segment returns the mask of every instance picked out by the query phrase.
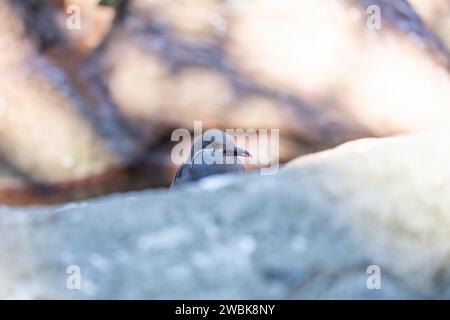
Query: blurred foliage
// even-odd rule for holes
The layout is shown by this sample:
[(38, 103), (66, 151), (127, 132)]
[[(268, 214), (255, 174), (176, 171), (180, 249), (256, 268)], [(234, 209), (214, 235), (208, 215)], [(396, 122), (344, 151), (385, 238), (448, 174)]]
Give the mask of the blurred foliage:
[(117, 6), (126, 1), (127, 0), (100, 0), (99, 3), (99, 5), (104, 6)]

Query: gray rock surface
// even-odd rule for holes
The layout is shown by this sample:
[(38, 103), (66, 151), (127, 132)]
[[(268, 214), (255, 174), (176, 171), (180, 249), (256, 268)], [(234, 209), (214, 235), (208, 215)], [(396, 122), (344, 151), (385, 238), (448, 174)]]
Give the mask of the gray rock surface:
[[(300, 158), (290, 163), (274, 176), (249, 175), (238, 177), (215, 177), (175, 192), (162, 190), (113, 195), (95, 200), (56, 207), (0, 208), (0, 298), (163, 298), (274, 298), (278, 299), (331, 298), (450, 298), (450, 268), (450, 166), (450, 135), (446, 130), (391, 138), (362, 140), (349, 143), (332, 150)], [(370, 264), (381, 268), (381, 290), (369, 290), (365, 284), (369, 276), (365, 271)], [(81, 290), (69, 290), (66, 285), (69, 265), (78, 265), (81, 271)]]

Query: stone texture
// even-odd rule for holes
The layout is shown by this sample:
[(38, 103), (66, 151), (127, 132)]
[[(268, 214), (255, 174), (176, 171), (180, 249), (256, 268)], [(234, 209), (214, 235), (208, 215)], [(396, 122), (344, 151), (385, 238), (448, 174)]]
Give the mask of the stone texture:
[[(175, 192), (160, 190), (123, 194), (63, 206), (22, 209), (0, 208), (0, 298), (35, 298), (209, 298), (273, 298), (277, 299), (340, 298), (449, 298), (450, 269), (449, 209), (450, 189), (447, 182), (450, 178), (448, 163), (450, 159), (449, 131), (439, 131), (391, 138), (358, 140), (328, 151), (300, 158), (288, 164), (275, 176), (262, 176), (255, 174), (237, 177), (215, 177)], [(70, 264), (81, 267), (81, 290), (68, 290), (66, 269)], [(381, 267), (381, 290), (368, 290), (366, 269), (370, 264)]]
[(162, 0), (149, 1), (141, 0), (132, 0), (130, 4), (131, 9), (138, 14), (154, 20), (158, 25), (175, 33), (177, 37), (185, 41), (198, 42), (208, 42), (213, 43), (222, 40), (227, 30), (227, 2), (218, 0), (198, 0), (194, 1), (184, 0), (172, 0), (168, 1)]
[[(287, 91), (300, 96), (326, 114), (330, 109), (346, 115), (377, 136), (447, 125), (450, 77), (448, 72), (449, 55), (439, 40), (427, 29), (407, 2), (403, 0), (389, 1), (380, 0), (340, 1), (315, 0), (291, 1), (280, 7), (276, 1), (263, 0), (257, 1), (239, 2), (230, 19), (229, 41), (226, 50), (239, 71), (254, 81), (269, 87)], [(369, 15), (366, 11), (371, 4), (380, 8), (381, 20), (380, 29), (371, 30), (367, 25)], [(431, 108), (425, 107), (431, 100), (436, 101)]]
[[(74, 43), (76, 47), (75, 50), (86, 51), (90, 51), (96, 48), (106, 35), (111, 27), (115, 16), (114, 10), (112, 7), (102, 6), (98, 5), (98, 1), (72, 0), (64, 0), (64, 9), (59, 12), (58, 19), (60, 25), (60, 29), (64, 31), (66, 39)], [(69, 30), (66, 26), (66, 22), (69, 15), (72, 15), (79, 8), (81, 16), (81, 24), (80, 29)]]
[[(5, 175), (5, 181), (10, 181), (11, 177), (15, 179), (14, 183), (1, 190), (1, 199), (9, 203), (6, 194), (19, 186), (33, 189), (36, 185), (41, 185), (40, 196), (45, 195), (46, 187), (57, 189), (59, 185), (74, 183), (113, 171), (126, 168), (134, 159), (136, 147), (127, 134), (106, 117), (100, 117), (83, 97), (73, 86), (66, 73), (44, 56), (36, 45), (27, 35), (27, 6), (41, 6), (36, 2), (26, 3), (14, 1), (6, 2), (0, 3), (0, 49), (0, 126), (0, 158), (5, 168), (12, 168), (13, 176)], [(51, 10), (40, 10), (39, 12), (50, 14)], [(40, 17), (36, 24), (44, 18)], [(102, 189), (99, 184), (96, 189)], [(42, 196), (38, 201), (44, 201)], [(23, 202), (28, 202), (24, 197)], [(89, 194), (86, 188), (85, 194)]]
[(449, 17), (450, 13), (450, 3), (445, 0), (432, 0), (428, 1), (412, 0), (408, 0), (411, 4), (425, 22), (430, 29), (444, 42), (448, 50), (450, 50), (450, 21)]

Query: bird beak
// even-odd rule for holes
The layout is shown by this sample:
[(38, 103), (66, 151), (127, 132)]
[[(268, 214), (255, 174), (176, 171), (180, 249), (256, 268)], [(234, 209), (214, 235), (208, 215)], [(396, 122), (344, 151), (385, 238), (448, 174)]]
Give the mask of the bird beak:
[(246, 150), (235, 146), (234, 149), (234, 156), (235, 156), (252, 157), (250, 153)]

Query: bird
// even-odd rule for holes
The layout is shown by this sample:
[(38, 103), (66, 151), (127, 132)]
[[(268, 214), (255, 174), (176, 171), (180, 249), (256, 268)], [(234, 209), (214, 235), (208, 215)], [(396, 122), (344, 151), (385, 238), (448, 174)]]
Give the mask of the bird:
[(177, 170), (171, 184), (170, 189), (175, 189), (190, 182), (197, 181), (208, 176), (220, 174), (245, 172), (245, 167), (238, 157), (251, 157), (250, 153), (246, 150), (235, 145), (231, 135), (223, 131), (216, 129), (210, 129), (195, 139), (191, 148), (188, 159)]

